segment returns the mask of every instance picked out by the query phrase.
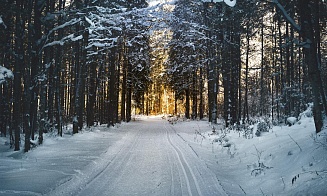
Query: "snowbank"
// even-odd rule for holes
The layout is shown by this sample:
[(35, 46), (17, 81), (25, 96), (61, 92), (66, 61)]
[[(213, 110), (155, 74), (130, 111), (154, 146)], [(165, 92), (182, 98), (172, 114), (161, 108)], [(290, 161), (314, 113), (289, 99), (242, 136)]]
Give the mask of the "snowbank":
[(184, 130), (179, 133), (185, 139), (194, 150), (206, 163), (209, 168), (215, 173), (221, 184), (229, 195), (326, 195), (327, 191), (327, 133), (326, 129), (317, 135), (315, 133), (314, 123), (313, 118), (306, 114), (310, 111), (306, 111), (301, 116), (300, 120), (292, 126), (275, 126), (268, 132), (263, 133), (259, 138), (255, 136), (251, 139), (244, 138), (241, 133), (235, 130), (216, 129), (213, 134), (212, 129), (206, 122), (197, 121), (180, 123), (174, 124), (175, 130)]

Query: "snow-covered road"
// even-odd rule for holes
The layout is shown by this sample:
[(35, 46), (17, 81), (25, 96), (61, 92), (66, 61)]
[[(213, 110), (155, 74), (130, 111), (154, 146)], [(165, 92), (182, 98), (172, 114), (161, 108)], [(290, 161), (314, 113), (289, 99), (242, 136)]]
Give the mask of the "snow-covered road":
[(149, 118), (144, 117), (130, 123), (125, 123), (117, 128), (108, 128), (104, 126), (94, 127), (75, 135), (65, 134), (63, 138), (47, 136), (43, 144), (27, 153), (10, 151), (0, 148), (0, 195), (75, 195), (87, 196), (92, 195), (103, 196), (114, 195), (198, 195), (202, 196), (213, 195), (226, 195), (221, 186), (214, 172), (210, 171), (205, 163), (189, 144), (190, 137), (186, 139), (179, 133), (187, 131), (192, 136), (195, 131), (191, 128), (181, 130), (158, 117)]
[(94, 195), (98, 196), (135, 195), (175, 195), (179, 196), (190, 195), (214, 196), (229, 195), (326, 195), (326, 165), (327, 161), (326, 152), (327, 130), (313, 138), (314, 130), (314, 123), (312, 118), (304, 117), (293, 126), (275, 126), (268, 132), (259, 137), (245, 138), (237, 130), (219, 129), (213, 134), (211, 125), (205, 121), (180, 121), (173, 125), (158, 117), (143, 117), (132, 122), (120, 124), (113, 128), (108, 128), (104, 125), (98, 126), (83, 130), (79, 134), (71, 135), (71, 126), (68, 126), (63, 137), (57, 137), (47, 133), (43, 144), (26, 153), (22, 151), (15, 152), (7, 145), (9, 138), (0, 137), (0, 195), (11, 196), (52, 195), (57, 196), (76, 195), (85, 196)]
[(96, 163), (91, 165), (70, 180), (55, 188), (50, 194), (53, 195), (122, 195), (225, 195), (216, 178), (192, 149), (174, 129), (175, 128), (164, 120), (154, 119), (143, 120), (124, 125), (119, 131), (126, 132), (125, 136), (113, 146), (109, 147), (108, 149)]

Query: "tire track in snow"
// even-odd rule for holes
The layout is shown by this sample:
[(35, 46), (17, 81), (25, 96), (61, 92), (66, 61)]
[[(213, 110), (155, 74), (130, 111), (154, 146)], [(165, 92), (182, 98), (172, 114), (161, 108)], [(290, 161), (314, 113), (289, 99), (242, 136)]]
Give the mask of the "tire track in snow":
[[(171, 145), (177, 156), (177, 158), (183, 171), (183, 172), (186, 182), (189, 195), (197, 195), (202, 196), (202, 193), (197, 180), (194, 174), (194, 173), (181, 150), (175, 145), (173, 143), (171, 140), (171, 138), (169, 132), (170, 132), (166, 125), (165, 124), (166, 133), (169, 144)], [(194, 191), (194, 187), (196, 188)]]

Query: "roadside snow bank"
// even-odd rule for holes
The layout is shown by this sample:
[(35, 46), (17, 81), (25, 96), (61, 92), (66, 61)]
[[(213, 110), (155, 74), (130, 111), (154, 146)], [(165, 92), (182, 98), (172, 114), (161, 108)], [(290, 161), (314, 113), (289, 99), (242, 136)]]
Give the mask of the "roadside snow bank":
[(263, 133), (260, 137), (255, 136), (251, 139), (244, 138), (240, 133), (235, 130), (229, 130), (217, 129), (214, 134), (207, 122), (197, 121), (178, 123), (173, 125), (178, 133), (203, 160), (211, 170), (215, 173), (221, 184), (229, 195), (325, 195), (327, 191), (327, 131), (325, 130), (317, 135), (315, 133), (313, 118), (308, 115), (301, 115), (300, 120), (291, 127), (285, 126), (275, 126), (268, 132)]
[(62, 137), (57, 137), (50, 133), (44, 134), (44, 140), (43, 144), (34, 148), (30, 151), (26, 153), (23, 152), (23, 147), (21, 151), (14, 151), (8, 147), (9, 138), (0, 137), (0, 195), (17, 195), (21, 196), (26, 195), (43, 195), (48, 193), (52, 189), (77, 176), (82, 177), (86, 176), (82, 173), (91, 163), (96, 166), (102, 160), (101, 157), (109, 147), (113, 145), (124, 136), (124, 132), (117, 132), (117, 128), (108, 129), (105, 125), (84, 130), (77, 134), (71, 135), (71, 126), (66, 130)]

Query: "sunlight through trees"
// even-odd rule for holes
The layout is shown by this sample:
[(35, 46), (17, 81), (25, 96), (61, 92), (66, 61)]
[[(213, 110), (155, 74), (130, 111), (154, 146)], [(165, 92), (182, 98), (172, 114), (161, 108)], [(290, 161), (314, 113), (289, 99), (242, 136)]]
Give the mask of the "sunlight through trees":
[[(157, 115), (173, 114), (186, 119), (205, 119), (212, 123), (216, 123), (218, 118), (222, 118), (226, 127), (249, 123), (262, 118), (274, 124), (286, 123), (287, 117), (296, 117), (309, 103), (313, 102), (316, 131), (320, 131), (327, 113), (326, 90), (327, 49), (326, 42), (326, 3), (322, 1), (236, 1), (176, 0), (154, 1), (136, 0), (128, 1), (110, 0), (87, 1), (81, 0), (68, 1), (58, 0), (8, 1), (2, 0), (0, 20), (0, 69), (0, 127), (1, 135), (10, 137), (11, 146), (18, 151), (23, 143), (25, 151), (30, 150), (30, 141), (42, 143), (44, 132), (53, 132), (62, 137), (63, 127), (73, 124), (73, 134), (85, 127), (105, 123), (109, 127), (124, 121), (129, 122), (134, 114)], [(13, 77), (8, 76), (11, 70)]]

